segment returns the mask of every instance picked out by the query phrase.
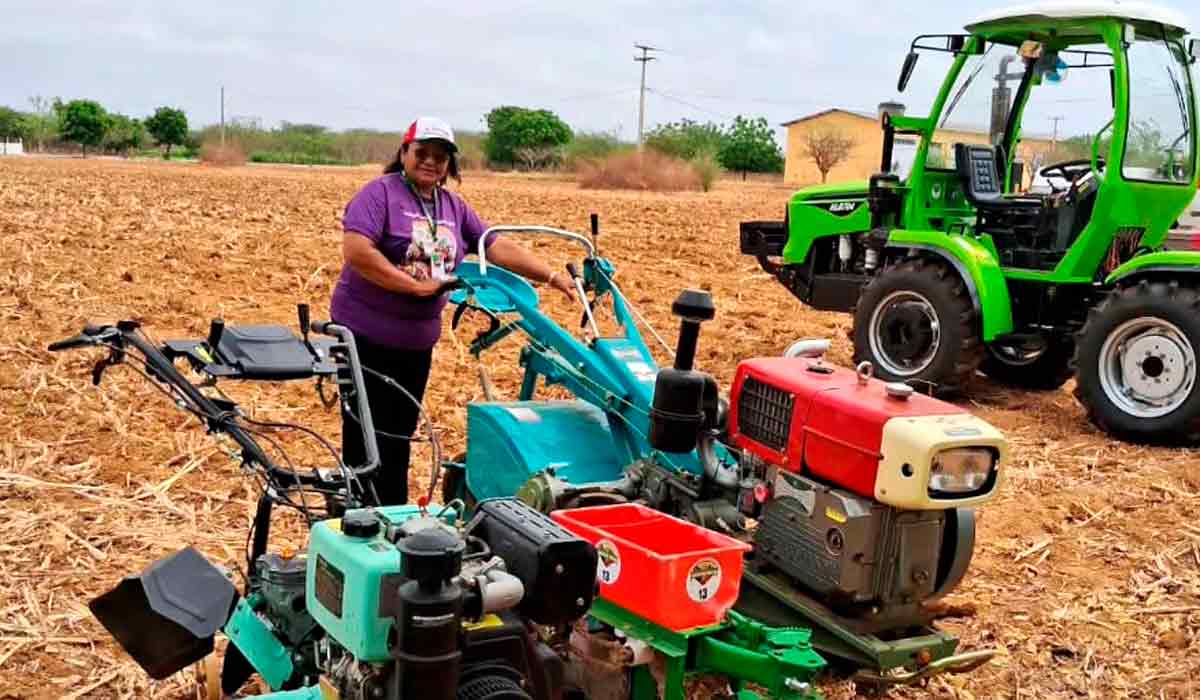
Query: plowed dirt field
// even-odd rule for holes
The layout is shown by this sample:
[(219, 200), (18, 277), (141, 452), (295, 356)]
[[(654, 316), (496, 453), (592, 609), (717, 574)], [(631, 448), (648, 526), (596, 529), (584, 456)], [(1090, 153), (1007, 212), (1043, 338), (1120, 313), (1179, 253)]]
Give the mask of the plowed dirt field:
[[(191, 672), (151, 684), (90, 616), (85, 602), (155, 559), (191, 542), (226, 566), (240, 563), (253, 502), (251, 482), (191, 421), (128, 369), (112, 370), (100, 390), (89, 385), (92, 353), (50, 355), (46, 344), (79, 331), (84, 322), (136, 318), (158, 339), (202, 336), (215, 315), (234, 323), (295, 323), (295, 302), (306, 301), (323, 317), (340, 267), (339, 220), (345, 201), (376, 172), (370, 169), (236, 168), (70, 159), (0, 158), (0, 698), (186, 698), (191, 694)], [(999, 647), (998, 659), (968, 676), (935, 680), (923, 688), (890, 691), (904, 698), (1182, 698), (1200, 695), (1200, 461), (1194, 449), (1146, 449), (1109, 440), (1090, 426), (1069, 390), (1033, 394), (999, 387), (979, 378), (964, 405), (1007, 432), (1014, 449), (1001, 496), (981, 510), (976, 558), (964, 584), (948, 601), (960, 616), (942, 621), (971, 648)], [(780, 217), (788, 188), (723, 181), (714, 192), (669, 195), (588, 191), (556, 179), (468, 173), (460, 191), (492, 223), (533, 223), (585, 230), (589, 212), (601, 214), (603, 252), (616, 263), (625, 292), (673, 344), (676, 331), (668, 306), (679, 289), (692, 285), (712, 290), (719, 313), (702, 331), (698, 364), (727, 387), (739, 358), (777, 354), (798, 337), (829, 337), (834, 362), (849, 363), (848, 316), (808, 311), (737, 249), (738, 221)], [(481, 397), (474, 362), (464, 348), (476, 329), (463, 327), (440, 343), (426, 403), (449, 454), (462, 449), (465, 404)], [(302, 422), (336, 439), (340, 423), (307, 386), (235, 387), (230, 391), (258, 416)], [(484, 358), (500, 390), (513, 397), (519, 380), (514, 341)], [(559, 265), (577, 254), (563, 243), (536, 246)], [(830, 679), (822, 688), (831, 698), (854, 695), (852, 683)], [(416, 451), (413, 480), (428, 483), (428, 451)], [(549, 308), (573, 328), (579, 313), (553, 298)], [(276, 542), (304, 539), (285, 519), (278, 524)]]

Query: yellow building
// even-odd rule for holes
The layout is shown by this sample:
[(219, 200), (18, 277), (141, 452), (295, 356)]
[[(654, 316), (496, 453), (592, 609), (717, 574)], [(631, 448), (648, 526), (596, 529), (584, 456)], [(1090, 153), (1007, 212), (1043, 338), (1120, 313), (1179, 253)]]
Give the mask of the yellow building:
[[(867, 179), (881, 169), (882, 133), (879, 116), (840, 108), (833, 108), (792, 120), (781, 125), (787, 129), (787, 144), (785, 166), (785, 182), (796, 185), (808, 185), (822, 182), (821, 175), (808, 151), (806, 136), (812, 133), (833, 132), (849, 138), (852, 144), (848, 156), (828, 172), (828, 182)], [(989, 144), (989, 135), (984, 132), (955, 129), (941, 129), (936, 132), (930, 163), (941, 163), (953, 167), (953, 147), (955, 143)], [(1036, 168), (1047, 163), (1046, 156), (1053, 148), (1049, 139), (1023, 139), (1018, 149), (1018, 156), (1025, 164), (1026, 183)], [(905, 172), (915, 154), (916, 141), (910, 137), (898, 136), (893, 156), (901, 172)]]

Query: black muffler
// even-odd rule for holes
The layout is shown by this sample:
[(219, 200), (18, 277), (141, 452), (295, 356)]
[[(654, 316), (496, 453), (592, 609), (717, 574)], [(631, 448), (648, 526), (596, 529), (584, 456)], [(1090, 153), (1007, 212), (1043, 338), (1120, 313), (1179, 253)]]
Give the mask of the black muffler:
[(215, 635), (228, 620), (238, 596), (236, 589), (227, 576), (191, 546), (155, 562), (139, 575), (126, 577), (114, 588), (89, 602), (89, 609), (128, 654), (154, 679), (161, 680), (213, 653)]

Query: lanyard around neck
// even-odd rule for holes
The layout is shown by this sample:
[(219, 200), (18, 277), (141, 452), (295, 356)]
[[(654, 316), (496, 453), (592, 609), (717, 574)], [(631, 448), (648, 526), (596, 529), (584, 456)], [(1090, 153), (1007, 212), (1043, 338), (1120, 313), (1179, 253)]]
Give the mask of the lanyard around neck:
[(439, 209), (439, 188), (435, 186), (433, 189), (433, 205), (432, 214), (418, 191), (411, 183), (406, 181), (406, 183), (417, 201), (425, 218), (429, 224), (432, 236), (436, 239), (437, 229), (437, 225), (440, 214)]

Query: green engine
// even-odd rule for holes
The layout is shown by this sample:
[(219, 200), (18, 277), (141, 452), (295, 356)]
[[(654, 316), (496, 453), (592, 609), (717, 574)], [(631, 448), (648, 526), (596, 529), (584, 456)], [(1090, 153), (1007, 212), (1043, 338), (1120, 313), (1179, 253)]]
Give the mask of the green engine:
[(415, 505), (349, 510), (341, 518), (321, 521), (313, 525), (308, 552), (285, 556), (269, 553), (256, 560), (257, 586), (239, 599), (227, 576), (190, 548), (162, 560), (92, 602), (93, 613), (154, 679), (167, 677), (212, 652), (215, 632), (222, 629), (231, 641), (224, 664), (247, 664), (277, 692), (263, 697), (284, 700), (335, 698), (342, 700), (452, 700), (457, 697), (505, 697), (544, 700), (562, 697), (565, 672), (564, 657), (534, 634), (535, 624), (565, 630), (588, 611), (595, 593), (596, 551), (591, 545), (513, 498), (481, 502), (472, 520), (463, 527), (451, 507), (431, 515)]

